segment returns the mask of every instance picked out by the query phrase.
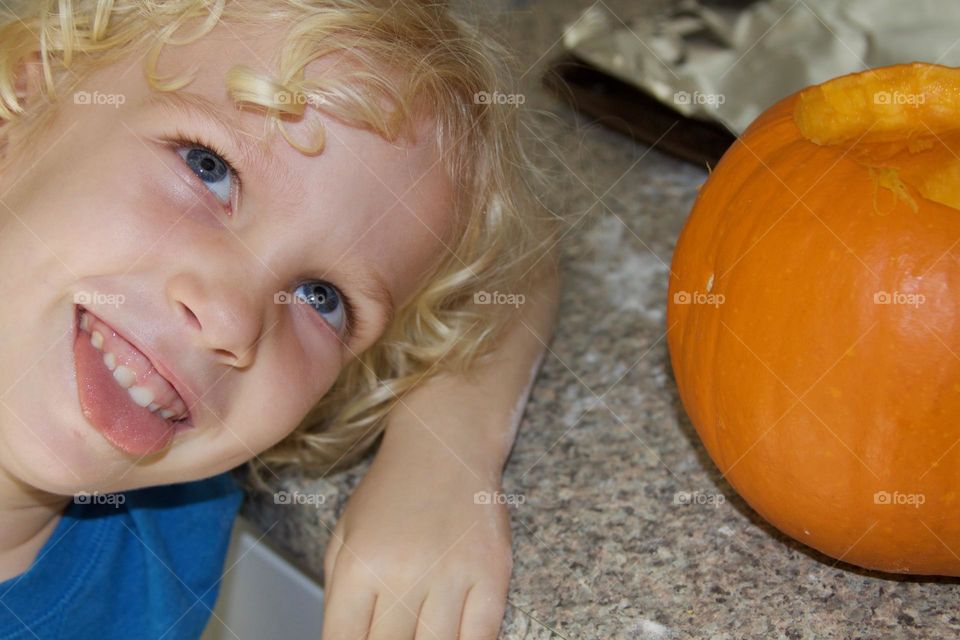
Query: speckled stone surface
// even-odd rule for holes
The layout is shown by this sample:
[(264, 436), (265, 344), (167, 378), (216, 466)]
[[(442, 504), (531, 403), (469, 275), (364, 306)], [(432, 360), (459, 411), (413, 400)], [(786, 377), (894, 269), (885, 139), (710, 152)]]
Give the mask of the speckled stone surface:
[[(527, 105), (544, 111), (538, 122), (561, 151), (542, 159), (558, 175), (547, 201), (576, 222), (563, 250), (563, 291), (557, 331), (532, 392), (504, 478), (504, 492), (525, 494), (526, 503), (512, 510), (515, 566), (501, 638), (509, 640), (684, 638), (960, 638), (960, 587), (955, 580), (888, 577), (838, 563), (782, 536), (756, 516), (718, 475), (681, 408), (669, 367), (664, 316), (668, 266), (673, 246), (705, 173), (579, 118), (538, 86), (544, 65), (560, 53), (559, 34), (590, 2), (561, 0), (462, 0), (453, 4), (483, 22), (516, 50), (528, 73), (524, 76)], [(323, 507), (276, 505), (263, 499), (247, 503), (243, 511), (310, 572), (320, 576), (323, 553), (337, 516), (368, 465), (321, 480), (287, 479), (288, 487), (326, 496)], [(665, 2), (611, 0), (605, 4), (625, 20), (657, 11)], [(678, 491), (697, 495), (703, 504), (675, 504)]]

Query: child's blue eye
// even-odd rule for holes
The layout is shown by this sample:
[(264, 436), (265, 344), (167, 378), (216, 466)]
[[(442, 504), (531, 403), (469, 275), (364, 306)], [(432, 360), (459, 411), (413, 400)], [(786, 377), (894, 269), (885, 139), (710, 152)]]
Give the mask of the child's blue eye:
[(341, 296), (337, 289), (328, 283), (321, 281), (311, 281), (298, 285), (293, 294), (302, 302), (308, 303), (332, 325), (339, 335), (343, 332), (346, 321), (346, 316)]
[(177, 152), (191, 169), (219, 200), (224, 205), (230, 205), (233, 189), (233, 182), (234, 172), (228, 163), (218, 154), (200, 145), (187, 145), (177, 148)]

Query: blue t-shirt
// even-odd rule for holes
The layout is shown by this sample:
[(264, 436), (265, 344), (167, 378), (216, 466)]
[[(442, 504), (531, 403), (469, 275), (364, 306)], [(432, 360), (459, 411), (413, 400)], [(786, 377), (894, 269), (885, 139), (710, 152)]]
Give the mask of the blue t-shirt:
[(243, 496), (229, 472), (204, 480), (147, 488), (71, 502), (28, 570), (0, 584), (0, 640), (132, 639), (197, 640), (205, 627), (216, 599), (232, 526)]

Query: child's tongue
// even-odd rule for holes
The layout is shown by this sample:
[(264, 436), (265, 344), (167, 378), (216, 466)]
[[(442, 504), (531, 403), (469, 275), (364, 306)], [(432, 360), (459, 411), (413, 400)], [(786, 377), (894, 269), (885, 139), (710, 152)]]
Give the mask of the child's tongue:
[(127, 391), (119, 385), (103, 361), (103, 354), (91, 344), (89, 332), (78, 330), (74, 348), (80, 404), (84, 415), (90, 423), (102, 433), (107, 440), (128, 454), (142, 456), (160, 451), (167, 447), (176, 430), (174, 424), (134, 402)]

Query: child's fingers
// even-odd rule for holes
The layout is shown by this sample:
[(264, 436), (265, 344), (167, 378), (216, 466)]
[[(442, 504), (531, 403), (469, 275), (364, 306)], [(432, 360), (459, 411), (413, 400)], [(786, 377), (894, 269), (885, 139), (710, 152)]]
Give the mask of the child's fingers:
[(457, 640), (464, 600), (466, 593), (466, 587), (459, 589), (435, 589), (430, 591), (421, 608), (415, 633), (414, 640)]
[(332, 583), (332, 576), (334, 575), (336, 560), (343, 546), (341, 535), (335, 531), (329, 540), (327, 549), (324, 555), (323, 565), (324, 577), (324, 584), (325, 588)]
[(325, 595), (322, 640), (366, 640), (377, 599), (377, 594), (360, 582), (346, 579), (337, 580), (328, 575)]
[(409, 597), (399, 600), (392, 594), (382, 589), (379, 594), (370, 627), (369, 640), (412, 640), (416, 629), (418, 612), (422, 601), (415, 601)]
[(509, 581), (502, 583), (489, 581), (473, 585), (467, 595), (459, 632), (459, 640), (496, 640), (498, 636), (505, 610)]

